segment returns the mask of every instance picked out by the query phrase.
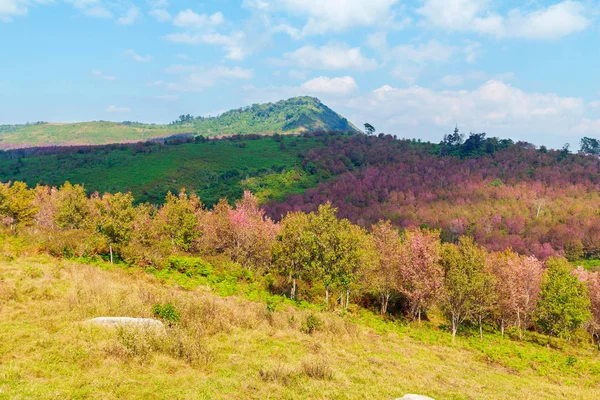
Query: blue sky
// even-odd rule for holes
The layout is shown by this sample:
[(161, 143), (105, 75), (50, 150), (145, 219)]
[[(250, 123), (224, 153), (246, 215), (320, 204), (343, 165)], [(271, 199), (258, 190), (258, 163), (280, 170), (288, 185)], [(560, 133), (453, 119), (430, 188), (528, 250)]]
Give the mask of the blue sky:
[(224, 0), (205, 2), (157, 0), (140, 1), (72, 0), (0, 0), (0, 124), (42, 120), (56, 122), (95, 120), (169, 122), (180, 114), (211, 115), (256, 102), (273, 101), (298, 95), (314, 95), (359, 126), (368, 121), (382, 132), (437, 141), (457, 123), (463, 132), (480, 132), (557, 147), (568, 141), (576, 148), (581, 136), (600, 136), (599, 1), (568, 1), (426, 0), (413, 1), (381, 0)]

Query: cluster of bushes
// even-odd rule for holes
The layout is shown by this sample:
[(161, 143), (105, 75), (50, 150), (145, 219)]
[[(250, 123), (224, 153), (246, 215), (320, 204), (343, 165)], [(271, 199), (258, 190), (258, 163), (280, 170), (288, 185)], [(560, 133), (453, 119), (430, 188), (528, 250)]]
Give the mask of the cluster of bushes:
[[(266, 217), (253, 195), (248, 192), (233, 207), (223, 200), (209, 211), (195, 195), (169, 193), (161, 207), (145, 204), (135, 205), (132, 195), (122, 193), (87, 196), (83, 187), (66, 183), (60, 188), (41, 186), (31, 189), (21, 182), (0, 185), (0, 220), (7, 234), (17, 235), (24, 241), (56, 256), (100, 256), (144, 268), (171, 269), (184, 274), (207, 276), (213, 273), (213, 267), (201, 258), (222, 255), (251, 271), (250, 277), (270, 276), (272, 291), (288, 294), (291, 298), (322, 302), (325, 308), (347, 309), (351, 301), (369, 305), (369, 299), (376, 299), (382, 314), (403, 313), (416, 320), (424, 319), (433, 306), (442, 310), (454, 336), (465, 323), (478, 326), (481, 335), (485, 326), (494, 326), (501, 331), (511, 327), (522, 337), (527, 330), (536, 329), (549, 335), (570, 338), (579, 328), (586, 327), (598, 342), (600, 334), (600, 273), (572, 268), (566, 259), (550, 258), (543, 262), (532, 256), (520, 255), (512, 251), (489, 252), (467, 236), (460, 237), (457, 243), (442, 243), (439, 230), (413, 227), (400, 231), (388, 221), (381, 221), (367, 230), (337, 216), (335, 208), (328, 204), (320, 206), (315, 212), (291, 212), (278, 223)], [(171, 314), (168, 307), (155, 310), (157, 314)]]

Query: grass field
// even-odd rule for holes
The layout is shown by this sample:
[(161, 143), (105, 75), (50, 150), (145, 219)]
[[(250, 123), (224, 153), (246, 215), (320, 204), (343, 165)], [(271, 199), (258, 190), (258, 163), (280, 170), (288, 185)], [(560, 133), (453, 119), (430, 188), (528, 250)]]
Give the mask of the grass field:
[[(286, 194), (299, 192), (316, 183), (316, 177), (311, 177), (301, 171), (298, 154), (319, 145), (314, 138), (287, 137), (281, 140), (288, 144), (285, 149), (280, 149), (280, 143), (270, 138), (237, 142), (223, 140), (167, 146), (153, 145), (138, 153), (133, 147), (113, 150), (97, 149), (87, 153), (81, 153), (74, 151), (48, 155), (15, 159), (0, 156), (0, 181), (24, 181), (30, 186), (41, 184), (60, 186), (66, 181), (84, 185), (89, 192), (124, 192), (131, 191), (138, 201), (162, 202), (167, 191), (178, 192), (183, 186), (190, 192), (197, 193), (206, 204), (210, 205), (222, 198), (236, 199), (241, 197), (246, 182), (260, 198), (282, 200)], [(285, 174), (293, 169), (301, 173), (291, 180)]]
[(96, 145), (114, 143), (140, 141), (182, 133), (189, 132), (189, 127), (173, 125), (158, 125), (144, 124), (128, 125), (112, 122), (84, 122), (82, 123), (26, 125), (0, 135), (0, 149), (5, 149), (26, 147), (80, 145)]
[[(148, 272), (99, 264), (84, 264), (35, 255), (17, 257), (5, 244), (0, 269), (0, 399), (100, 398), (263, 399), (392, 399), (408, 393), (420, 393), (439, 399), (595, 399), (600, 391), (600, 358), (596, 349), (583, 343), (576, 346), (556, 342), (552, 348), (545, 347), (543, 338), (529, 337), (529, 341), (520, 342), (488, 333), (481, 342), (476, 335), (465, 334), (452, 343), (448, 332), (440, 328), (435, 319), (421, 326), (384, 320), (369, 311), (353, 307), (346, 315), (319, 311), (317, 306), (295, 304), (244, 280), (243, 275), (219, 269), (207, 277), (189, 276), (163, 271)], [(92, 328), (83, 324), (85, 320), (99, 316), (152, 317), (155, 304), (172, 304), (180, 316), (180, 321), (169, 326), (165, 333), (122, 329)]]

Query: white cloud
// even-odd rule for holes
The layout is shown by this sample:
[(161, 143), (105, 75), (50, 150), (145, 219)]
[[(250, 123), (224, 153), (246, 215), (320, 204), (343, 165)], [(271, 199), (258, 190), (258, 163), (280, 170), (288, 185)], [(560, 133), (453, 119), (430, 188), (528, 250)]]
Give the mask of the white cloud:
[(71, 3), (73, 7), (81, 11), (84, 15), (97, 18), (112, 18), (113, 16), (112, 12), (107, 9), (101, 2), (100, 0), (66, 0), (66, 2)]
[(441, 79), (441, 83), (447, 86), (460, 86), (464, 82), (464, 78), (460, 75), (446, 75)]
[(194, 66), (178, 64), (173, 64), (165, 69), (165, 72), (175, 74), (180, 73), (184, 73), (196, 71), (199, 67)]
[(114, 105), (111, 105), (106, 108), (105, 112), (112, 113), (127, 113), (131, 112), (131, 109), (124, 107), (118, 107)]
[(318, 0), (244, 0), (244, 5), (268, 14), (273, 13), (291, 14), (307, 20), (301, 31), (301, 35), (323, 34), (333, 32), (342, 32), (354, 27), (368, 27), (390, 23), (395, 17), (393, 6), (398, 3), (398, 0)]
[(199, 29), (209, 25), (215, 26), (224, 23), (224, 18), (222, 12), (217, 12), (211, 15), (203, 14), (198, 14), (190, 9), (185, 10), (180, 12), (173, 20), (173, 25), (183, 28), (195, 29)]
[(90, 7), (92, 8), (87, 8), (82, 12), (86, 15), (91, 17), (100, 18), (112, 18), (113, 14), (107, 9), (103, 7)]
[(301, 89), (311, 93), (323, 94), (322, 93), (334, 95), (347, 95), (358, 90), (358, 86), (353, 78), (350, 76), (331, 78), (322, 76), (308, 81), (301, 85)]
[(155, 87), (164, 86), (166, 83), (162, 80), (156, 80), (151, 82), (150, 82), (146, 84), (146, 86), (151, 87)]
[(444, 45), (435, 40), (431, 40), (426, 43), (415, 46), (411, 45), (401, 45), (396, 47), (392, 50), (396, 58), (416, 63), (435, 62), (444, 62), (449, 60), (451, 56), (455, 53), (457, 47)]
[(124, 54), (129, 56), (134, 60), (141, 63), (146, 63), (151, 61), (152, 59), (153, 58), (149, 55), (143, 56), (140, 55), (132, 49), (131, 49), (124, 51)]
[(189, 60), (192, 58), (185, 54), (177, 54), (176, 57), (183, 60)]
[(299, 68), (314, 69), (337, 70), (343, 69), (370, 70), (377, 68), (377, 61), (364, 57), (359, 47), (351, 48), (344, 44), (328, 44), (317, 48), (310, 46), (305, 46), (293, 52), (285, 53), (281, 59), (271, 60), (274, 65), (291, 66)]
[(118, 24), (123, 25), (132, 25), (135, 21), (140, 15), (140, 10), (137, 6), (132, 6), (127, 12), (124, 16), (120, 17), (117, 21)]
[(149, 15), (154, 18), (158, 21), (161, 22), (167, 22), (172, 20), (172, 16), (171, 15), (167, 10), (158, 8), (159, 9), (153, 9), (148, 12)]
[(387, 42), (387, 32), (377, 32), (367, 36), (367, 45), (371, 48), (375, 50), (382, 51), (386, 51), (387, 47), (388, 47)]
[(309, 71), (304, 70), (300, 70), (292, 69), (288, 71), (288, 76), (293, 79), (300, 80), (304, 80), (307, 78), (308, 72)]
[(202, 41), (207, 44), (222, 46), (227, 53), (226, 58), (234, 60), (242, 60), (248, 56), (255, 48), (246, 41), (246, 35), (242, 30), (228, 35), (216, 33), (202, 36)]
[[(418, 86), (402, 89), (386, 85), (366, 95), (352, 99), (345, 105), (349, 110), (362, 118), (379, 119), (382, 126), (391, 133), (397, 132), (404, 135), (424, 137), (430, 140), (440, 140), (442, 134), (451, 129), (456, 122), (463, 131), (484, 132), (495, 136), (510, 137), (540, 142), (546, 140), (551, 133), (561, 134), (566, 132), (583, 118), (584, 104), (582, 98), (562, 97), (552, 93), (529, 93), (498, 80), (490, 80), (473, 90), (436, 91)], [(564, 138), (556, 141), (564, 143)]]
[(179, 100), (179, 96), (175, 95), (162, 95), (160, 96), (154, 96), (153, 99), (162, 101), (167, 102), (173, 102)]
[(21, 0), (0, 0), (0, 21), (7, 22), (12, 21), (12, 18), (16, 16), (22, 16), (28, 14), (28, 2)]
[(225, 51), (227, 53), (226, 58), (233, 60), (242, 60), (248, 56), (256, 47), (247, 41), (246, 34), (242, 31), (238, 31), (230, 34), (210, 33), (206, 34), (192, 33), (179, 33), (169, 34), (163, 37), (165, 40), (176, 43), (191, 44), (189, 45), (200, 44), (205, 44), (221, 46)]
[(575, 1), (567, 0), (544, 8), (540, 8), (532, 11), (523, 11), (517, 8), (511, 10), (505, 15), (499, 15), (493, 11), (490, 0), (425, 0), (423, 6), (416, 11), (424, 17), (428, 24), (454, 31), (469, 31), (501, 37), (517, 37), (535, 39), (556, 39), (585, 29), (592, 23), (587, 16), (588, 11), (582, 3)]
[(214, 86), (218, 83), (223, 81), (240, 80), (250, 80), (254, 75), (254, 71), (251, 69), (244, 69), (238, 66), (231, 68), (221, 66), (206, 70), (198, 69), (189, 75), (181, 82), (174, 82), (165, 84), (168, 89), (183, 92), (200, 92), (210, 87)]
[(108, 81), (115, 81), (116, 79), (116, 77), (111, 75), (106, 75), (100, 70), (93, 70), (91, 74), (99, 79), (100, 79)]

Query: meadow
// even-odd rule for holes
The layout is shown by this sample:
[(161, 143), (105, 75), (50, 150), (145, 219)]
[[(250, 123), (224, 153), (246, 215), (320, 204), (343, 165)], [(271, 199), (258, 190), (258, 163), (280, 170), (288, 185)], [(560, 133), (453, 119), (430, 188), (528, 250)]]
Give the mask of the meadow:
[[(174, 271), (149, 272), (100, 262), (88, 263), (58, 259), (11, 248), (5, 241), (0, 269), (0, 398), (13, 399), (87, 398), (286, 399), (392, 399), (408, 393), (420, 393), (439, 399), (558, 399), (594, 399), (600, 388), (600, 361), (597, 350), (584, 342), (576, 346), (557, 339), (549, 348), (543, 339), (532, 333), (522, 342), (490, 332), (481, 341), (475, 333), (465, 332), (454, 342), (434, 312), (430, 322), (408, 323), (402, 319), (384, 318), (364, 309), (354, 306), (344, 313), (337, 311), (326, 312), (313, 305), (292, 302), (284, 297), (270, 294), (261, 285), (249, 282), (240, 272), (222, 265), (208, 276), (185, 275)], [(93, 328), (82, 324), (87, 319), (105, 315), (155, 317), (153, 310), (157, 304), (173, 305), (178, 317), (163, 321), (168, 325), (165, 334), (138, 330)]]

